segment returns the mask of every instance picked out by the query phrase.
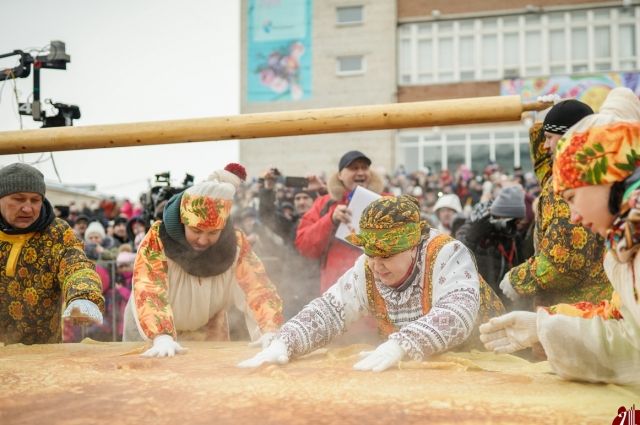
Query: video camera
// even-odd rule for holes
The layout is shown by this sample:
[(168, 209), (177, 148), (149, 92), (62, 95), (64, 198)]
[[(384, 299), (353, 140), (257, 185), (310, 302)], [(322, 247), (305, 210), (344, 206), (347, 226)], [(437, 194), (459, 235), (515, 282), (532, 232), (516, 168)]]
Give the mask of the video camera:
[(143, 194), (140, 199), (143, 209), (143, 218), (145, 222), (150, 224), (157, 220), (161, 220), (164, 208), (164, 204), (173, 196), (178, 193), (193, 185), (194, 180), (194, 176), (187, 173), (182, 182), (181, 186), (171, 186), (171, 177), (169, 171), (161, 173), (155, 174), (155, 184), (148, 193)]
[(48, 54), (34, 57), (29, 53), (19, 50), (4, 54), (0, 54), (0, 58), (20, 55), (19, 63), (16, 67), (0, 70), (0, 81), (18, 78), (27, 78), (30, 74), (32, 64), (34, 69), (33, 76), (33, 102), (19, 102), (18, 109), (20, 115), (32, 116), (34, 120), (43, 122), (42, 128), (50, 127), (73, 126), (73, 120), (82, 117), (78, 105), (70, 105), (58, 102), (54, 103), (49, 99), (44, 101), (53, 108), (53, 116), (43, 109), (40, 99), (40, 69), (66, 69), (66, 64), (70, 62), (70, 57), (65, 51), (65, 43), (61, 41), (51, 41)]

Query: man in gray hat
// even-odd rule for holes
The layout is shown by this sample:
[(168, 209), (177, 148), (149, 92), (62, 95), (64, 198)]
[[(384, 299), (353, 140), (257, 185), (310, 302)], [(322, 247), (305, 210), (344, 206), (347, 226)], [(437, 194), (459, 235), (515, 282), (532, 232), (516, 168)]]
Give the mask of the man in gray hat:
[(76, 323), (102, 323), (102, 312), (104, 305), (101, 281), (95, 270), (95, 265), (85, 257), (81, 240), (77, 239), (69, 225), (63, 220), (56, 218), (51, 205), (45, 197), (46, 187), (42, 173), (34, 167), (19, 162), (0, 168), (0, 342), (32, 344), (61, 342), (61, 311), (64, 306), (62, 317), (70, 318)]

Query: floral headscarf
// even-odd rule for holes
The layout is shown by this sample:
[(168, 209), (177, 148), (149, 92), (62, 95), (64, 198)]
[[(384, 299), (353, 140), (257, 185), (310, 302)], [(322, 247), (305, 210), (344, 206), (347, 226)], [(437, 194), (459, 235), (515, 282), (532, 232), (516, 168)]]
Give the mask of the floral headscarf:
[(373, 257), (388, 257), (412, 248), (420, 242), (423, 232), (427, 225), (425, 221), (420, 220), (420, 212), (417, 199), (407, 195), (397, 197), (387, 196), (378, 199), (365, 208), (359, 222), (360, 230), (358, 234), (353, 233), (347, 237), (348, 241), (355, 245), (363, 247), (366, 255)]
[(219, 230), (223, 229), (230, 214), (232, 206), (232, 201), (228, 199), (217, 199), (206, 196), (192, 195), (185, 192), (182, 197), (180, 207), (180, 215), (181, 221), (184, 225), (198, 228), (204, 230)]
[(609, 184), (625, 180), (640, 164), (640, 100), (631, 90), (624, 88), (616, 88), (609, 93), (599, 113), (585, 117), (569, 130), (559, 142), (555, 154), (553, 168), (554, 190), (558, 193), (568, 189), (591, 185)]

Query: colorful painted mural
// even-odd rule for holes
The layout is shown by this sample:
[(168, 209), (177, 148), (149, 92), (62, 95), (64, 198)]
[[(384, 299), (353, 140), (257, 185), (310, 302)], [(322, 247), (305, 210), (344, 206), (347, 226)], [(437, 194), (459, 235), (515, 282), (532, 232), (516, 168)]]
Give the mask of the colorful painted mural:
[(252, 102), (294, 101), (309, 98), (311, 94), (311, 60), (312, 0), (249, 0), (247, 77), (247, 101)]
[(640, 73), (634, 72), (613, 72), (586, 76), (557, 76), (546, 78), (534, 78), (505, 80), (501, 82), (501, 95), (521, 95), (523, 101), (533, 101), (540, 95), (557, 93), (561, 98), (576, 98), (590, 105), (595, 111), (599, 110), (601, 104), (608, 93), (611, 89), (619, 86), (628, 87), (640, 96)]

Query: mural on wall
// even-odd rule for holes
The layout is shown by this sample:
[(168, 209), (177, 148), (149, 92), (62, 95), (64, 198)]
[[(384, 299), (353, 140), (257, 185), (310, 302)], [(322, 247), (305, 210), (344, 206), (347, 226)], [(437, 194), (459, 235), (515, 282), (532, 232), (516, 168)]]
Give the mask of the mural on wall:
[(521, 95), (523, 101), (534, 101), (538, 96), (556, 93), (562, 98), (576, 98), (590, 105), (597, 112), (608, 93), (612, 88), (623, 86), (629, 88), (640, 97), (640, 73), (634, 72), (612, 72), (586, 76), (557, 76), (546, 78), (537, 78), (502, 80), (501, 85), (501, 95)]
[(311, 93), (311, 24), (312, 0), (249, 0), (248, 17), (247, 101), (252, 102), (292, 101), (310, 98)]

